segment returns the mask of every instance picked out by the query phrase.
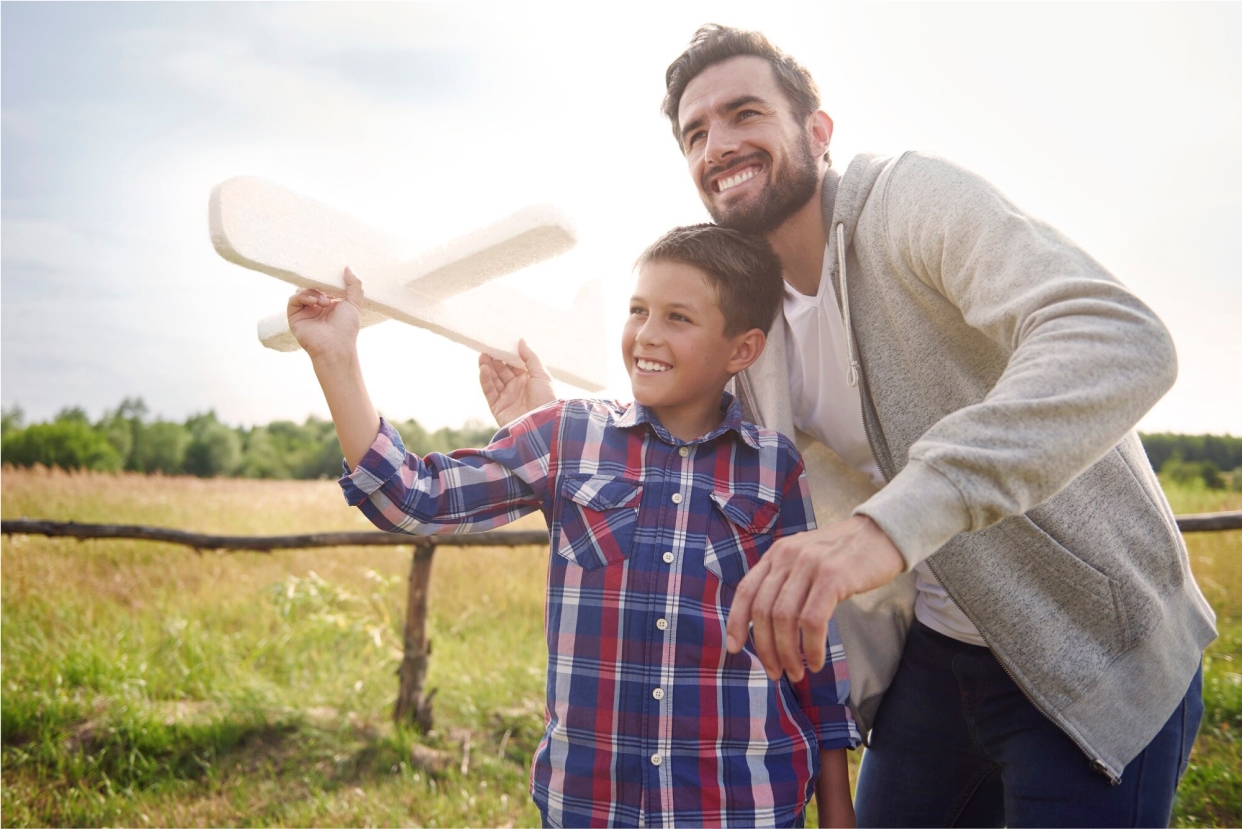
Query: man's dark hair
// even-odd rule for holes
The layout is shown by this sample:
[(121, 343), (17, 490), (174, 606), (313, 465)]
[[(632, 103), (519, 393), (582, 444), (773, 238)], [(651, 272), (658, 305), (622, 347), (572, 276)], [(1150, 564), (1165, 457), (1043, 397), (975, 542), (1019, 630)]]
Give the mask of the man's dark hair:
[[(688, 47), (666, 70), (666, 93), (662, 106), (663, 113), (670, 120), (675, 139), (683, 151), (678, 114), (681, 99), (689, 83), (706, 68), (734, 57), (743, 56), (756, 56), (768, 62), (779, 85), (791, 106), (794, 117), (800, 123), (820, 108), (820, 95), (817, 85), (807, 69), (775, 46), (760, 32), (743, 30), (716, 24), (705, 24), (696, 31)], [(823, 160), (830, 161), (826, 152)]]
[(689, 265), (703, 272), (715, 290), (717, 302), (725, 321), (724, 335), (732, 336), (754, 328), (768, 332), (781, 306), (783, 294), (783, 277), (780, 261), (766, 240), (712, 224), (706, 223), (675, 228), (667, 232), (641, 254), (635, 268), (641, 268), (651, 262), (670, 261)]

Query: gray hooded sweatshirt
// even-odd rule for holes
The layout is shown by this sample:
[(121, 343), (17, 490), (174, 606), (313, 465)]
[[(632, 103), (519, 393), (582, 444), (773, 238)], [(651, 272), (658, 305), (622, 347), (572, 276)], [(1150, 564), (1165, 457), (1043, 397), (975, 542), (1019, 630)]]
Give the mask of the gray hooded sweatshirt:
[[(820, 527), (853, 513), (869, 516), (888, 534), (906, 561), (907, 572), (886, 586), (843, 603), (835, 613), (849, 660), (855, 716), (865, 734), (897, 666), (915, 604), (914, 565), (924, 560), (1031, 702), (1076, 742), (1098, 769), (1114, 780), (1156, 734), (1183, 697), (1214, 631), (1214, 614), (1194, 582), (1182, 537), (1133, 427), (1176, 378), (1176, 356), (1168, 333), (1156, 316), (1099, 264), (1051, 227), (1023, 213), (985, 180), (942, 159), (911, 152), (896, 158), (857, 156), (842, 176), (830, 169), (823, 190), (832, 286), (842, 312), (873, 455), (887, 482), (879, 492), (824, 445), (798, 433)], [(760, 424), (794, 435), (785, 356), (784, 318), (778, 318), (762, 358), (734, 383), (745, 414)]]

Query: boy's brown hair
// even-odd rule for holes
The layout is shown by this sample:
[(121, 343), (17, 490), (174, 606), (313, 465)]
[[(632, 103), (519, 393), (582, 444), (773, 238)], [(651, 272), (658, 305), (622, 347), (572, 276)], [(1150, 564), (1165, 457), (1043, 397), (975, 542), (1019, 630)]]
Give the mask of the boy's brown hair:
[(675, 228), (667, 232), (641, 254), (634, 267), (641, 268), (652, 261), (673, 261), (692, 266), (701, 271), (715, 290), (718, 306), (725, 320), (725, 336), (731, 336), (756, 328), (767, 334), (781, 306), (783, 295), (783, 275), (779, 260), (769, 244), (761, 238), (747, 236), (733, 230), (707, 223)]

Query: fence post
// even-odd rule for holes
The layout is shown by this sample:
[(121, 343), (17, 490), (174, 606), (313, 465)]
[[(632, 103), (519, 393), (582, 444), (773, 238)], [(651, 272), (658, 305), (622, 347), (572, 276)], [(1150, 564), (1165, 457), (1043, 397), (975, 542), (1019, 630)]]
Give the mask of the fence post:
[(429, 661), (431, 646), (426, 634), (426, 621), (431, 568), (435, 547), (434, 542), (416, 545), (412, 557), (408, 586), (407, 609), (404, 632), (404, 656), (398, 672), (400, 678), (398, 695), (394, 708), (393, 717), (395, 722), (414, 724), (425, 733), (433, 728), (432, 700), (435, 690), (424, 695), (424, 683)]

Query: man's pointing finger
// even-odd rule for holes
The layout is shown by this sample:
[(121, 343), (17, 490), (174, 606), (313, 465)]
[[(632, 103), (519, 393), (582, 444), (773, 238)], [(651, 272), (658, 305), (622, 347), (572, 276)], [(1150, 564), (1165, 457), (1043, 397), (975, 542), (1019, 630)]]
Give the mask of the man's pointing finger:
[(726, 649), (731, 653), (737, 653), (741, 651), (748, 637), (751, 618), (751, 609), (754, 598), (769, 568), (768, 560), (762, 558), (757, 565), (747, 574), (737, 586), (731, 606), (726, 627)]

